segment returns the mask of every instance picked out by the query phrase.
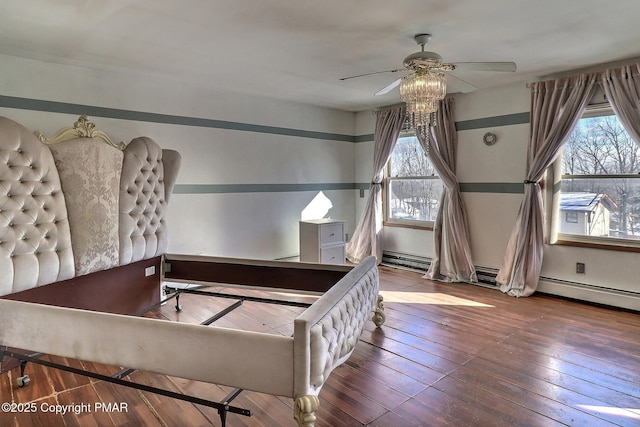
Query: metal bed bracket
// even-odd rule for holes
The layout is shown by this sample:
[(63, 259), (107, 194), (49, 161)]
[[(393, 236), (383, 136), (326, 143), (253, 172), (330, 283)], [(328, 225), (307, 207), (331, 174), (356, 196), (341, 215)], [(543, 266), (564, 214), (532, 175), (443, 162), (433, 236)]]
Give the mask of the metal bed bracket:
[(178, 288), (167, 286), (166, 288), (167, 295), (180, 294), (190, 294), (214, 297), (220, 298), (233, 299), (244, 301), (289, 306), (307, 308), (313, 304), (309, 303), (280, 299), (266, 298), (249, 296), (247, 295), (235, 295), (231, 294), (207, 291), (191, 288)]
[[(22, 354), (7, 350), (6, 347), (0, 347), (0, 357), (6, 356), (17, 359), (21, 362), (21, 372), (23, 373), (27, 362), (33, 363), (47, 367), (72, 373), (135, 389), (160, 395), (191, 403), (207, 406), (217, 410), (220, 416), (223, 427), (226, 425), (226, 417), (228, 413), (233, 413), (249, 417), (252, 415), (250, 410), (230, 405), (228, 404), (243, 390), (235, 390), (222, 401), (217, 402), (199, 398), (189, 395), (179, 393), (164, 389), (153, 387), (121, 379), (114, 376), (103, 375), (98, 373), (75, 368), (41, 359), (42, 353), (36, 353), (32, 355)], [(126, 370), (121, 371), (123, 374)]]
[[(27, 386), (30, 382), (30, 376), (25, 374), (27, 364), (29, 360), (18, 359), (20, 362), (20, 376), (16, 380), (16, 385), (21, 388)], [(8, 346), (0, 346), (0, 361), (4, 361), (5, 355), (9, 357), (13, 357), (12, 352), (8, 351)], [(33, 353), (27, 356), (32, 360), (38, 359), (44, 355), (44, 353)]]

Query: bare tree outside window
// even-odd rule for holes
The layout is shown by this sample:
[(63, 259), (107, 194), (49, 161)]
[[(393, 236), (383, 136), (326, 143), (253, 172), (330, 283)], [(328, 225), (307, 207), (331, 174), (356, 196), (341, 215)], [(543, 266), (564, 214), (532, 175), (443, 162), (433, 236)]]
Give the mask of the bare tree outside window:
[(417, 221), (430, 222), (435, 221), (443, 188), (442, 182), (438, 176), (429, 158), (426, 154), (415, 136), (401, 136), (397, 142), (389, 162), (388, 169), (386, 200), (387, 200), (387, 220), (392, 222)]
[[(571, 218), (578, 218), (577, 222), (569, 223), (561, 221), (558, 228), (561, 233), (629, 239), (640, 239), (640, 147), (624, 129), (614, 114), (595, 117), (589, 117), (581, 119), (565, 144), (562, 159), (562, 176), (560, 210), (566, 214), (571, 213)], [(559, 217), (566, 218), (567, 214)]]

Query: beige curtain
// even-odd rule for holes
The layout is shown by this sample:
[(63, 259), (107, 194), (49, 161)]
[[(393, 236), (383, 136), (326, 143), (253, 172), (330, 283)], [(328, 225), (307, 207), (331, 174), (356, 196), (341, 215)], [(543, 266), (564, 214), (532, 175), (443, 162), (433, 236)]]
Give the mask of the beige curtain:
[(605, 93), (615, 113), (625, 129), (632, 136), (636, 143), (640, 144), (640, 63), (632, 66), (627, 66), (617, 69), (606, 70), (602, 76), (602, 85)]
[(375, 255), (379, 264), (382, 259), (382, 239), (383, 221), (382, 198), (382, 181), (384, 174), (384, 168), (392, 152), (405, 121), (405, 104), (387, 109), (383, 109), (376, 112), (376, 125), (374, 135), (374, 155), (373, 174), (370, 192), (363, 212), (357, 225), (351, 240), (346, 245), (347, 258), (352, 262), (357, 263), (369, 255)]
[(440, 205), (434, 227), (434, 254), (430, 268), (425, 277), (436, 280), (455, 282), (477, 282), (476, 272), (471, 257), (467, 219), (464, 204), (462, 200), (456, 173), (456, 161), (457, 135), (453, 113), (453, 99), (448, 98), (440, 102), (435, 121), (436, 125), (430, 127), (430, 137), (427, 141), (418, 133), (418, 138), (425, 151), (429, 153), (429, 157), (444, 185), (444, 190), (440, 200)]
[(529, 296), (536, 290), (542, 265), (544, 244), (544, 220), (542, 195), (539, 183), (545, 171), (558, 155), (566, 139), (580, 118), (586, 105), (592, 96), (596, 80), (596, 74), (585, 74), (572, 77), (531, 84), (531, 113), (530, 138), (527, 154), (527, 171), (524, 189), (524, 195), (502, 264), (496, 279), (502, 291), (513, 296)]

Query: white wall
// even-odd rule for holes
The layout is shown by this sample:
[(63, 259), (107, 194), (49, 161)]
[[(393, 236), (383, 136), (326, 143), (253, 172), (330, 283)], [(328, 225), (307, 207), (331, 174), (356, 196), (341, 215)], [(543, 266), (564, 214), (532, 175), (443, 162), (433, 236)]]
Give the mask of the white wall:
[[(526, 148), (529, 131), (529, 123), (498, 126), (478, 127), (458, 131), (457, 171), (459, 183), (485, 186), (489, 184), (518, 184), (524, 182), (526, 163)], [(522, 198), (522, 194), (502, 193), (490, 189), (482, 192), (466, 192), (462, 194), (468, 213), (470, 240), (473, 261), (478, 266), (496, 268), (500, 266)], [(529, 93), (524, 83), (487, 90), (481, 90), (455, 97), (455, 120), (459, 122), (505, 116), (529, 111)], [(497, 142), (491, 146), (484, 145), (482, 137), (489, 130), (497, 135)]]
[[(179, 150), (183, 157), (182, 167), (169, 208), (170, 252), (189, 253), (269, 259), (298, 255), (298, 223), (303, 209), (322, 191), (332, 204), (328, 216), (347, 220), (347, 232), (351, 234), (355, 221), (355, 142), (340, 140), (355, 135), (354, 113), (242, 95), (217, 92), (185, 85), (170, 79), (152, 75), (125, 74), (42, 62), (0, 55), (2, 74), (0, 81), (0, 114), (21, 123), (31, 130), (39, 130), (50, 136), (61, 127), (70, 126), (84, 113), (114, 140), (129, 142), (133, 137), (144, 135), (155, 139), (162, 147)], [(242, 130), (251, 125), (268, 126), (268, 132)], [(240, 129), (223, 129), (215, 121), (228, 121)], [(263, 192), (260, 185), (275, 185), (275, 191)], [(333, 184), (347, 185), (348, 189), (333, 189)], [(149, 114), (160, 122), (148, 121), (143, 114)], [(175, 124), (182, 118), (187, 118), (187, 124)], [(317, 188), (306, 190), (308, 184), (317, 184)], [(196, 125), (198, 119), (204, 119), (204, 125)], [(168, 115), (167, 123), (158, 115)]]

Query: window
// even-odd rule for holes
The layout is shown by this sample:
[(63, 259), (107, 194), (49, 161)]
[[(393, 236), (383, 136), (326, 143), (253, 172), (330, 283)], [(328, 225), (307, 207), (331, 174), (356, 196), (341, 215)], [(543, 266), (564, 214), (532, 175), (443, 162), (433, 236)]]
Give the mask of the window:
[(563, 149), (562, 155), (556, 163), (555, 170), (560, 172), (560, 181), (556, 180), (556, 187), (561, 191), (554, 193), (554, 203), (556, 223), (554, 225), (558, 240), (597, 243), (611, 245), (640, 246), (640, 147), (623, 128), (616, 116), (610, 108), (587, 109), (572, 132)]
[(573, 211), (566, 211), (566, 222), (569, 223), (578, 223), (578, 213)]
[(398, 139), (388, 163), (385, 198), (386, 222), (393, 224), (401, 224), (417, 226), (432, 226), (436, 218), (443, 189), (443, 185), (430, 160), (422, 148), (415, 134), (402, 134)]

